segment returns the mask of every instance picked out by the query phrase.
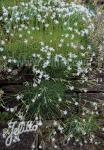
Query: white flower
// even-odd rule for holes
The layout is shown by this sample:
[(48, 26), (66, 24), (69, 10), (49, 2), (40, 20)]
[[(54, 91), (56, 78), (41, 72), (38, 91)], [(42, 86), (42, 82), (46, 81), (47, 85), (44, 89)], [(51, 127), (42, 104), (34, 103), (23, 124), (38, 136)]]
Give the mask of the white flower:
[(37, 84), (35, 83), (33, 83), (33, 87), (37, 87)]
[(56, 145), (54, 145), (54, 148), (57, 149), (59, 147)]
[(32, 149), (33, 150), (35, 147), (35, 143), (33, 143), (31, 147)]
[(63, 111), (64, 115), (67, 115), (69, 113), (66, 111), (67, 110)]
[(6, 56), (3, 56), (4, 61), (6, 58)]
[(19, 94), (16, 98), (17, 100), (21, 99), (21, 96)]
[(72, 69), (69, 65), (67, 69), (70, 71)]
[(42, 149), (42, 147), (43, 146), (39, 145), (39, 149)]
[(1, 40), (1, 45), (5, 45), (5, 41), (3, 40)]
[(68, 38), (69, 36), (69, 34), (65, 34), (65, 38)]
[(60, 103), (62, 100), (62, 98), (60, 96), (58, 100)]
[(80, 46), (81, 50), (84, 50), (84, 46), (82, 45)]
[(70, 90), (74, 90), (74, 86), (70, 86), (70, 88), (69, 86)]
[(87, 144), (88, 143), (87, 140), (84, 140), (84, 143)]
[(10, 59), (8, 59), (8, 62), (11, 63), (13, 61)]
[(57, 121), (54, 121), (53, 124), (55, 126), (57, 126), (58, 125)]
[(79, 24), (76, 22), (75, 21), (74, 26), (77, 26)]
[(13, 62), (16, 63), (18, 61), (15, 59), (13, 59)]
[(49, 26), (49, 24), (45, 24), (45, 27), (48, 28)]
[(70, 134), (70, 138), (74, 137), (73, 136), (73, 134)]
[(59, 47), (61, 48), (62, 46), (61, 42), (58, 46)]
[(0, 15), (0, 22), (3, 18), (2, 15), (1, 17)]
[(15, 109), (14, 108), (10, 108), (10, 112), (14, 112)]
[(71, 36), (71, 39), (75, 39), (73, 38), (75, 37), (73, 33)]
[(45, 74), (44, 75), (45, 79), (48, 80), (49, 80), (49, 75)]
[(93, 106), (96, 106), (98, 104), (95, 102), (93, 102)]
[(78, 106), (80, 104), (77, 102), (75, 102), (75, 106)]
[(88, 90), (86, 89), (82, 90), (86, 93)]
[(64, 22), (64, 26), (68, 25), (67, 24), (67, 22)]
[(54, 20), (55, 25), (56, 24), (59, 24), (59, 21), (58, 20)]
[(35, 99), (32, 99), (33, 104), (35, 101)]
[(19, 34), (19, 38), (22, 38), (22, 34)]
[(33, 26), (32, 28), (33, 32), (35, 29)]
[(48, 59), (43, 65), (43, 68), (46, 68), (49, 64), (50, 63)]
[(59, 124), (58, 129), (61, 133), (63, 130), (63, 126), (62, 128)]
[(52, 142), (56, 141), (55, 140), (55, 138), (52, 138)]
[(38, 122), (38, 126), (42, 126), (43, 124), (41, 120)]
[(64, 39), (60, 39), (60, 42), (63, 43), (64, 41)]
[(4, 48), (2, 47), (0, 47), (0, 52), (3, 52), (4, 50)]
[(72, 31), (73, 30), (72, 27), (68, 27), (68, 30)]
[(13, 70), (10, 68), (8, 68), (8, 72), (11, 72)]
[(25, 38), (24, 43), (27, 44), (28, 42), (27, 38), (26, 40)]

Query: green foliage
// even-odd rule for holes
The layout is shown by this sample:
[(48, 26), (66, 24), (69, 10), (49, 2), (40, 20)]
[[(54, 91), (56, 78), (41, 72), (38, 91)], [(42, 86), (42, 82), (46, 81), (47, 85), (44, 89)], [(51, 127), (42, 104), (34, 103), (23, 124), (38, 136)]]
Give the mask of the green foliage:
[(86, 116), (88, 115), (84, 116), (85, 117), (81, 118), (77, 116), (72, 116), (72, 117), (67, 119), (65, 126), (65, 134), (67, 138), (71, 138), (70, 137), (77, 139), (80, 139), (85, 136), (85, 137), (89, 136), (95, 132), (97, 132), (99, 128), (98, 129), (97, 119), (93, 116)]
[(6, 123), (8, 121), (12, 118), (12, 114), (11, 116), (8, 112), (0, 112), (0, 123), (3, 124), (1, 123)]
[[(51, 14), (52, 15), (51, 11), (48, 15), (45, 23), (41, 23), (41, 21), (38, 21), (37, 15), (37, 11), (36, 13), (33, 13), (33, 9), (31, 8), (27, 9), (23, 9), (23, 6), (20, 5), (17, 9), (16, 11), (18, 12), (19, 11), (27, 16), (29, 19), (28, 21), (24, 21), (23, 16), (19, 16), (20, 18), (21, 19), (17, 22), (16, 20), (15, 13), (13, 13), (10, 9), (9, 12), (9, 16), (7, 17), (13, 17), (13, 21), (9, 22), (4, 21), (4, 25), (3, 25), (5, 29), (7, 28), (9, 29), (9, 33), (6, 33), (2, 31), (2, 39), (4, 36), (4, 40), (6, 38), (8, 41), (5, 46), (5, 51), (1, 54), (8, 56), (8, 58), (11, 57), (18, 60), (27, 60), (32, 59), (32, 54), (35, 53), (40, 53), (41, 55), (40, 48), (40, 43), (41, 41), (45, 43), (45, 45), (47, 45), (54, 48), (56, 52), (54, 53), (60, 53), (64, 56), (67, 56), (69, 52), (74, 52), (80, 56), (80, 47), (79, 47), (76, 49), (71, 46), (71, 43), (79, 45), (78, 44), (78, 43), (82, 44), (85, 48), (85, 51), (87, 51), (87, 45), (90, 44), (88, 36), (81, 36), (80, 34), (78, 35), (74, 29), (78, 29), (77, 30), (79, 33), (85, 29), (86, 29), (89, 23), (84, 21), (83, 18), (84, 16), (87, 20), (86, 15), (85, 15), (79, 12), (72, 13), (74, 14), (69, 17), (65, 18), (65, 19), (58, 16), (58, 13), (56, 18), (59, 22), (59, 24), (55, 24), (50, 18)], [(59, 47), (60, 41), (60, 40), (64, 39), (64, 42), (61, 48)], [(68, 34), (71, 36), (73, 36), (74, 34), (74, 38), (65, 38), (66, 34)], [(45, 24), (49, 24), (49, 28), (45, 28)], [(24, 25), (25, 23), (26, 29), (21, 27), (21, 25)], [(72, 27), (72, 31), (68, 30), (68, 27)], [(40, 15), (43, 17), (44, 17), (45, 14), (44, 13)], [(40, 29), (38, 30), (31, 30), (34, 28)], [(77, 27), (73, 24), (77, 23)], [(65, 21), (68, 24), (64, 25)], [(22, 30), (19, 31), (18, 28)], [(27, 44), (24, 42), (27, 41)], [(20, 35), (22, 36), (20, 39)], [(67, 48), (67, 44), (69, 45)], [(15, 25), (16, 23), (17, 27)], [(12, 36), (13, 34), (13, 38)]]
[(21, 2), (28, 2), (28, 0), (0, 0), (0, 6), (4, 6), (7, 7), (16, 5), (20, 3)]
[(42, 116), (44, 118), (55, 118), (55, 116), (61, 116), (60, 111), (60, 103), (62, 103), (65, 101), (60, 102), (59, 99), (60, 97), (63, 101), (64, 97), (65, 89), (65, 85), (59, 81), (53, 81), (55, 80), (47, 81), (44, 80), (37, 88), (33, 88), (31, 85), (25, 88), (22, 92), (23, 94), (24, 92), (24, 103), (29, 106), (29, 113), (34, 115), (35, 114)]

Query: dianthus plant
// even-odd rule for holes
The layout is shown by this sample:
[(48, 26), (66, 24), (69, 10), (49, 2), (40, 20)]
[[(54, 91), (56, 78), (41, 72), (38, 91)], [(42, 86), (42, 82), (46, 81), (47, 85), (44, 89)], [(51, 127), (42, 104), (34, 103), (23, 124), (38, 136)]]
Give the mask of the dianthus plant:
[[(36, 120), (36, 132), (40, 131), (40, 126), (46, 123), (47, 119), (53, 120), (52, 123), (52, 127), (49, 131), (52, 137), (56, 135), (55, 129), (59, 130), (59, 131), (65, 135), (65, 139), (70, 140), (70, 138), (74, 138), (78, 141), (83, 137), (92, 137), (92, 133), (97, 129), (97, 125), (91, 125), (96, 123), (95, 119), (97, 111), (97, 104), (92, 102), (89, 107), (90, 102), (74, 95), (70, 94), (72, 91), (77, 90), (87, 92), (86, 87), (90, 84), (89, 79), (89, 75), (93, 69), (91, 65), (93, 60), (96, 55), (96, 49), (91, 41), (90, 34), (94, 34), (93, 33), (95, 29), (94, 27), (93, 20), (95, 16), (93, 12), (85, 7), (74, 3), (67, 3), (62, 0), (45, 0), (32, 0), (29, 2), (22, 2), (15, 6), (6, 7), (2, 6), (0, 20), (1, 21), (0, 26), (1, 33), (0, 34), (0, 46), (1, 60), (7, 71), (10, 75), (12, 79), (16, 80), (22, 76), (14, 75), (14, 71), (18, 68), (18, 70), (24, 67), (28, 68), (28, 75), (31, 74), (24, 82), (18, 93), (16, 93), (14, 101), (17, 104), (13, 107), (6, 106), (7, 98), (2, 104), (5, 110), (15, 115), (14, 120), (17, 118), (22, 121), (27, 120)], [(18, 138), (14, 138), (14, 142), (18, 141)], [(72, 81), (73, 78), (78, 80)], [(5, 133), (8, 134), (9, 131)]]

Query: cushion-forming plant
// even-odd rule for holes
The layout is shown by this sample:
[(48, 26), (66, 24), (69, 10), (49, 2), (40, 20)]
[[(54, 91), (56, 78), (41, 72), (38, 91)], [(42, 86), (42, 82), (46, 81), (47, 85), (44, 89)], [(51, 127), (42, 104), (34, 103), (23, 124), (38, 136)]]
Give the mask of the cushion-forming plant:
[[(14, 101), (16, 101), (16, 106), (12, 107), (6, 106), (8, 98), (4, 99), (2, 97), (2, 105), (8, 113), (15, 115), (15, 117), (10, 119), (13, 120), (18, 119), (23, 121), (28, 120), (36, 120), (36, 132), (40, 133), (41, 127), (45, 124), (47, 119), (53, 120), (52, 125), (48, 131), (52, 138), (49, 139), (53, 140), (54, 139), (58, 130), (61, 134), (64, 133), (65, 140), (70, 141), (71, 139), (78, 142), (82, 145), (82, 140), (85, 143), (94, 141), (94, 133), (100, 128), (97, 123), (98, 106), (97, 102), (88, 101), (79, 97), (72, 95), (70, 91), (75, 91), (73, 90), (79, 89), (82, 91), (87, 92), (86, 86), (90, 85), (89, 76), (92, 70), (92, 63), (93, 59), (96, 55), (96, 48), (91, 39), (90, 36), (95, 30), (93, 20), (95, 16), (92, 10), (80, 5), (73, 3), (67, 3), (62, 0), (54, 0), (56, 1), (48, 0), (42, 0), (36, 1), (37, 0), (32, 0), (29, 2), (22, 2), (17, 5), (13, 6), (2, 6), (1, 10), (0, 21), (0, 39), (0, 54), (1, 52), (0, 60), (3, 65), (11, 76), (11, 78), (15, 78), (15, 75), (12, 74), (17, 66), (18, 70), (24, 66), (30, 69), (29, 72), (31, 75), (31, 80), (28, 79), (24, 82), (22, 87), (19, 91), (14, 97)], [(4, 130), (3, 136), (5, 137), (10, 133), (11, 125), (9, 130)], [(13, 142), (19, 141), (19, 138), (15, 131)], [(72, 81), (73, 77), (81, 80), (76, 81)], [(54, 148), (58, 146), (52, 141)], [(44, 127), (48, 128), (47, 125)]]

